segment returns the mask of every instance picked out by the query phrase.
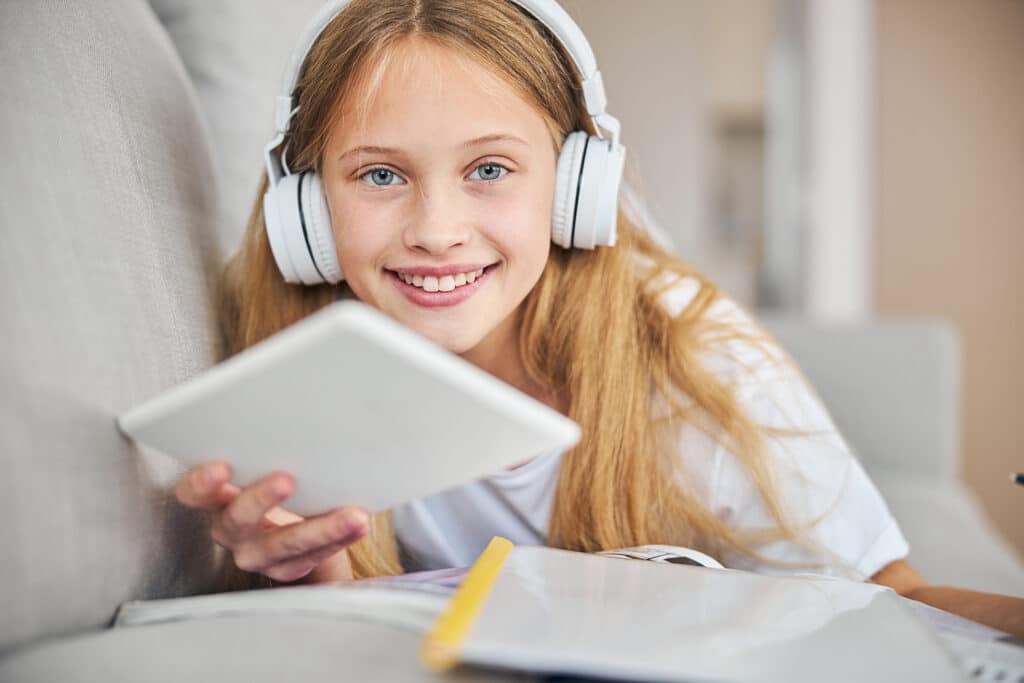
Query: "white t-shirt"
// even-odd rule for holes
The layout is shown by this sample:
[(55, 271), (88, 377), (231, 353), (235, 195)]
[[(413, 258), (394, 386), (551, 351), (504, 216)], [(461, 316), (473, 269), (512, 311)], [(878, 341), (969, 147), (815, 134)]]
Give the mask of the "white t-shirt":
[[(810, 435), (768, 440), (777, 475), (777, 484), (791, 522), (806, 523), (820, 518), (807, 535), (813, 547), (782, 540), (758, 547), (757, 553), (776, 561), (820, 564), (812, 569), (789, 569), (758, 561), (738, 551), (717, 558), (727, 567), (777, 574), (799, 571), (865, 580), (892, 561), (906, 557), (909, 547), (881, 496), (839, 434), (824, 407), (799, 372), (760, 346), (737, 340), (703, 359), (707, 367), (735, 386), (737, 398), (756, 424), (797, 429)], [(561, 463), (561, 452), (544, 454), (523, 465), (399, 507), (394, 510), (395, 531), (408, 570), (469, 566), (494, 535), (502, 535), (518, 545), (545, 545), (547, 540), (550, 514)], [(766, 529), (774, 524), (745, 468), (729, 450), (694, 425), (684, 423), (678, 428), (679, 450), (686, 484), (716, 515), (733, 529)], [(682, 279), (662, 296), (662, 303), (674, 316), (683, 310), (700, 288), (696, 279)], [(723, 298), (712, 305), (709, 316), (756, 331), (755, 323), (733, 302)]]

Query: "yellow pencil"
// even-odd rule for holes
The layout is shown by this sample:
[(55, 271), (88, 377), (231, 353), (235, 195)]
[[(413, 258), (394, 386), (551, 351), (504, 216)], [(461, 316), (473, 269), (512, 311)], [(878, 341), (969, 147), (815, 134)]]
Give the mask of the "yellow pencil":
[(454, 594), (446, 610), (438, 619), (422, 643), (420, 657), (424, 665), (434, 671), (449, 670), (458, 663), (459, 649), (489, 593), (500, 570), (514, 545), (507, 539), (495, 536), (474, 563), (460, 586)]

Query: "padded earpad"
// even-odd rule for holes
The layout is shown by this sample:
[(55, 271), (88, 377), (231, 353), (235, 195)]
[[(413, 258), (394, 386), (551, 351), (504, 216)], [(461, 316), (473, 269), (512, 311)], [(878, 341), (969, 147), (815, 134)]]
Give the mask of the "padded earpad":
[(269, 240), (276, 264), (287, 282), (314, 285), (326, 282), (335, 283), (343, 279), (338, 262), (328, 208), (316, 173), (308, 172), (283, 177), (275, 187), (269, 189), (264, 197), (264, 217)]
[(552, 212), (552, 242), (566, 248), (572, 247), (577, 198), (581, 168), (587, 141), (587, 133), (575, 130), (567, 135), (562, 146), (556, 168), (556, 182)]
[(325, 282), (333, 284), (341, 281), (343, 277), (338, 260), (329, 210), (319, 176), (312, 172), (307, 172), (301, 185), (300, 200), (306, 230), (307, 244), (318, 271)]

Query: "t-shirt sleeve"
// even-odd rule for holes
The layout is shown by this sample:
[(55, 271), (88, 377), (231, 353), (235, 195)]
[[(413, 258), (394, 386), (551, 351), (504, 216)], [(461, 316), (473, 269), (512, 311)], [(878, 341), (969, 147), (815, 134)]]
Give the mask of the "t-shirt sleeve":
[[(753, 548), (764, 561), (738, 551), (725, 551), (720, 559), (725, 566), (776, 574), (803, 572), (866, 580), (889, 563), (907, 556), (909, 546), (881, 495), (839, 433), (824, 406), (799, 370), (775, 347), (735, 339), (723, 350), (707, 358), (707, 365), (732, 386), (742, 407), (756, 424), (800, 432), (799, 436), (767, 436), (767, 442), (781, 502), (790, 522), (805, 530), (801, 541), (775, 540)], [(735, 530), (764, 530), (774, 527), (774, 521), (744, 465), (726, 446), (689, 425), (682, 426), (680, 452), (689, 477), (713, 513)], [(727, 298), (715, 303), (708, 313), (753, 332), (758, 329), (751, 318)], [(777, 563), (801, 564), (805, 567), (783, 566)]]

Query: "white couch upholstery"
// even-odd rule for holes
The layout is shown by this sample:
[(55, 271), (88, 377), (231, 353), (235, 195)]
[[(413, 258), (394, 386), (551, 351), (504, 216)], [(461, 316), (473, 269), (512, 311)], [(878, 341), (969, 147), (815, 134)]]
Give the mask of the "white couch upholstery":
[(140, 595), (184, 594), (210, 587), (216, 560), (201, 519), (168, 502), (165, 485), (175, 474), (161, 459), (144, 459), (112, 428), (115, 414), (210, 365), (218, 355), (210, 286), (222, 257), (211, 218), (217, 205), (212, 164), (195, 93), (169, 38), (147, 4), (129, 0), (87, 3), (24, 0), (0, 4), (0, 81), (6, 94), (0, 110), (4, 163), (0, 164), (2, 247), (0, 251), (0, 460), (3, 466), (0, 538), (0, 651), (107, 624), (118, 602)]
[(958, 478), (960, 459), (959, 437), (960, 353), (958, 338), (950, 325), (934, 320), (890, 320), (861, 325), (841, 324), (814, 324), (804, 321), (768, 318), (763, 321), (785, 348), (794, 356), (832, 413), (834, 420), (882, 492), (909, 541), (911, 562), (930, 582), (1024, 596), (1024, 566), (1010, 545), (992, 530), (972, 492)]
[[(0, 224), (4, 237), (0, 260), (0, 459), (4, 474), (0, 499), (0, 681), (174, 680), (217, 676), (218, 681), (404, 679), (421, 674), (409, 654), (412, 636), (380, 626), (332, 622), (316, 616), (226, 618), (121, 631), (104, 631), (119, 604), (125, 600), (181, 596), (218, 588), (213, 580), (220, 561), (201, 518), (175, 505), (167, 489), (180, 470), (156, 455), (141, 453), (117, 434), (112, 420), (117, 413), (209, 366), (217, 358), (213, 280), (228, 250), (238, 242), (259, 173), (262, 146), (270, 135), (273, 103), (285, 57), (319, 0), (283, 3), (219, 0), (115, 0), (69, 3), (53, 0), (11, 0), (0, 4), (0, 77), (6, 98), (0, 113), (5, 157), (0, 169)], [(1023, 594), (1021, 565), (991, 532), (955, 476), (948, 403), (878, 428), (870, 405), (844, 388), (867, 377), (888, 381), (904, 365), (906, 333), (870, 328), (856, 331), (863, 344), (844, 333), (824, 344), (818, 332), (781, 324), (775, 330), (805, 364), (907, 528), (916, 561), (934, 578)], [(901, 411), (935, 397), (927, 371), (902, 385)], [(951, 358), (938, 353), (932, 370), (947, 372)], [(876, 352), (850, 359), (870, 341)], [(955, 391), (955, 383), (941, 381), (941, 391)], [(895, 396), (892, 385), (874, 395)]]

